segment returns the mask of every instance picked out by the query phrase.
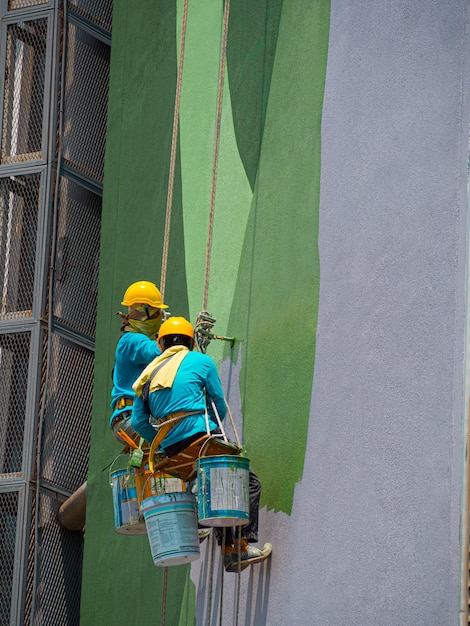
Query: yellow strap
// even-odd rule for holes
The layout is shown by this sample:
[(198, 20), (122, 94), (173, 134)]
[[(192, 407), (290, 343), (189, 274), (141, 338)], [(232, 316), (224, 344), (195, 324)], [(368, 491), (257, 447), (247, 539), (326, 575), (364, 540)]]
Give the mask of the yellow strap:
[(136, 443), (131, 439), (123, 429), (120, 429), (117, 433), (120, 437), (126, 441), (131, 448), (137, 449), (138, 447)]
[(175, 418), (167, 423), (164, 423), (160, 426), (158, 431), (151, 444), (149, 454), (149, 468), (151, 473), (155, 472), (154, 471), (154, 458), (160, 444), (167, 435), (170, 430), (182, 419), (186, 418), (188, 413), (186, 413), (176, 418)]

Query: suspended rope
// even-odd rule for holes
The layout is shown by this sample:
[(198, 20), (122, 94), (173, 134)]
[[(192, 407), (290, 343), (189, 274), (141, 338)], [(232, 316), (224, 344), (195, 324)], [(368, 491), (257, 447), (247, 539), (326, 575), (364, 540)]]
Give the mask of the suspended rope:
[(207, 626), (211, 626), (212, 608), (213, 583), (213, 573), (215, 557), (215, 550), (216, 542), (215, 533), (210, 533), (212, 534), (211, 543), (210, 564), (209, 569), (209, 588), (208, 603), (207, 622)]
[(170, 231), (174, 183), (177, 145), (179, 122), (179, 118), (183, 70), (188, 4), (188, 0), (184, 0), (181, 30), (177, 79), (174, 112), (172, 139), (169, 174), (164, 236), (162, 258), (160, 286), (160, 290), (163, 300), (165, 289)]
[[(220, 141), (221, 122), (225, 73), (225, 68), (230, 4), (230, 0), (225, 0), (224, 6), (223, 25), (220, 59), (213, 160), (208, 228), (202, 310), (206, 312), (207, 308), (214, 218)], [(179, 60), (175, 101), (167, 199), (161, 271), (160, 290), (163, 299), (165, 291), (172, 207), (179, 121), (179, 117), (184, 55), (188, 4), (188, 0), (184, 0), (181, 31)], [(214, 321), (208, 313), (202, 321), (201, 329), (206, 333), (204, 345), (198, 347), (204, 352), (210, 339), (214, 338), (231, 340), (233, 346), (234, 338), (228, 338), (212, 335), (211, 330)], [(225, 527), (223, 533), (222, 547), (219, 624), (222, 625), (223, 611), (223, 596), (225, 533)], [(209, 601), (208, 606), (208, 624), (211, 624), (212, 598), (212, 575), (214, 563), (215, 539), (213, 539), (211, 554)], [(165, 626), (166, 599), (168, 568), (165, 568), (163, 589), (161, 626)], [(238, 581), (237, 592), (237, 624), (238, 622), (240, 581)], [(230, 410), (228, 409), (233, 428), (238, 442), (238, 437)]]
[(240, 595), (241, 585), (241, 531), (242, 527), (238, 525), (237, 529), (238, 547), (238, 551), (237, 558), (238, 556), (237, 579), (236, 604), (235, 619), (235, 626), (238, 626), (239, 620)]
[(211, 191), (206, 256), (204, 287), (202, 308), (205, 312), (207, 306), (212, 242), (217, 178), (220, 136), (224, 81), (228, 26), (229, 20), (230, 0), (225, 0), (224, 10), (223, 25), (220, 59), (218, 92), (217, 103), (215, 133)]
[(223, 600), (224, 578), (224, 558), (226, 543), (226, 527), (223, 527), (222, 536), (222, 545), (221, 568), (220, 591), (219, 626), (222, 626), (223, 610)]
[(168, 567), (164, 568), (163, 580), (162, 603), (161, 621), (160, 626), (165, 626), (166, 618), (166, 600), (167, 596), (168, 574)]

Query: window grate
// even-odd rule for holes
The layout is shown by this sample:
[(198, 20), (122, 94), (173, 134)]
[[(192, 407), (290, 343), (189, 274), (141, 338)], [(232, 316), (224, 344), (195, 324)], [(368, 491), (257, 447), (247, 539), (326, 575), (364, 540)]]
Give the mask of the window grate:
[(21, 163), (27, 161), (36, 160), (42, 158), (43, 115), (45, 83), (46, 48), (48, 19), (38, 19), (10, 24), (7, 29), (5, 82), (4, 89), (4, 103), (1, 154), (1, 164)]
[(0, 319), (31, 317), (33, 302), (36, 249), (37, 243), (38, 213), (40, 197), (40, 173), (22, 176), (11, 176), (0, 179)]
[(0, 579), (1, 583), (0, 588), (0, 624), (10, 624), (10, 613), (12, 601), (12, 586), (15, 557), (15, 551), (18, 508), (18, 492), (8, 492), (0, 494)]
[(30, 339), (30, 333), (0, 334), (0, 473), (0, 477), (7, 477), (20, 474), (22, 470), (22, 461), (26, 405), (26, 398), (28, 379), (28, 370)]

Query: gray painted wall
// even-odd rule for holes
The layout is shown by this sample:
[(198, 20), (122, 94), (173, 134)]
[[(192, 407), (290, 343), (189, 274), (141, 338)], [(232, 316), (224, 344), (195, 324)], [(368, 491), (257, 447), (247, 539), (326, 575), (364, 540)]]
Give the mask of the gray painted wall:
[[(317, 351), (306, 475), (298, 491), (299, 519), (303, 519), (305, 543), (311, 548), (303, 568), (291, 572), (294, 583), (290, 606), (299, 608), (290, 624), (361, 625), (445, 625), (458, 623), (460, 494), (462, 473), (463, 376), (467, 199), (467, 157), (468, 135), (466, 2), (399, 1), (395, 2), (360, 2), (333, 0), (326, 95), (324, 104), (320, 225), (321, 288)], [(295, 563), (302, 562), (302, 531), (296, 528)]]
[[(301, 626), (443, 626), (459, 624), (460, 550), (459, 532), (463, 462), (465, 297), (466, 293), (467, 171), (469, 108), (467, 96), (468, 68), (467, 2), (418, 0), (388, 2), (332, 0), (330, 44), (323, 124), (320, 236), (321, 284), (318, 337), (307, 457), (303, 481), (298, 485), (292, 517), (262, 510), (261, 539), (274, 542), (272, 562), (261, 572), (241, 575), (242, 595), (253, 599), (249, 606), (242, 605), (240, 623)], [(236, 577), (225, 576), (227, 603), (234, 603)], [(205, 590), (197, 565), (191, 570), (202, 602)], [(224, 622), (231, 625), (234, 611), (227, 611)]]
[[(466, 271), (469, 44), (467, 2), (420, 0), (372, 1), (332, 0), (330, 44), (323, 120), (320, 231), (321, 288), (317, 344), (308, 445), (304, 476), (297, 488), (292, 515), (262, 510), (259, 541), (273, 541), (272, 561), (262, 569), (255, 566), (241, 576), (241, 606), (236, 605), (236, 576), (224, 576), (224, 603), (239, 612), (239, 624), (279, 626), (451, 626), (459, 623), (461, 493), (463, 484), (464, 373)], [(198, 595), (198, 623), (203, 623), (207, 576), (203, 558), (190, 570)], [(225, 380), (232, 378), (235, 403), (237, 372), (223, 372)], [(225, 607), (224, 623), (233, 623)]]

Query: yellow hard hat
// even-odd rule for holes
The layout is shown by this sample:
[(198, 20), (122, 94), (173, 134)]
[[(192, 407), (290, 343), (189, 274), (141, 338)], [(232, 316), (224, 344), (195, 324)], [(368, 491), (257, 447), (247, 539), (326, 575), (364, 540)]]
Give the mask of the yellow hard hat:
[(169, 307), (165, 304), (163, 304), (160, 292), (156, 285), (154, 283), (146, 281), (137, 281), (129, 286), (125, 292), (123, 300), (120, 304), (127, 306), (131, 306), (135, 304), (146, 304), (155, 308), (159, 308), (164, 309)]
[(157, 341), (159, 342), (164, 336), (173, 335), (183, 335), (194, 339), (194, 329), (190, 322), (182, 317), (170, 317), (162, 324), (159, 330)]

